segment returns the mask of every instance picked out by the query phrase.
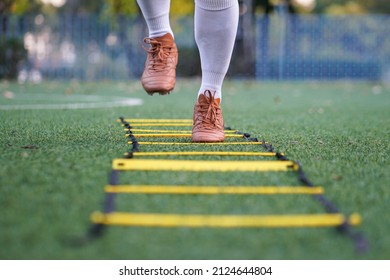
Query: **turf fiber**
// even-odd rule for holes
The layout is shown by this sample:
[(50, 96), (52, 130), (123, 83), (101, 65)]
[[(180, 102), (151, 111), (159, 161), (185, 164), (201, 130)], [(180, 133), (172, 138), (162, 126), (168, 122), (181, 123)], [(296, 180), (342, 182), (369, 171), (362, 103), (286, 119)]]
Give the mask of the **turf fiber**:
[[(85, 235), (90, 225), (89, 217), (92, 212), (101, 208), (112, 159), (120, 157), (129, 149), (123, 128), (115, 120), (120, 116), (131, 118), (191, 118), (199, 80), (178, 80), (176, 90), (169, 96), (147, 96), (137, 81), (125, 83), (121, 82), (80, 83), (74, 82), (47, 82), (37, 85), (22, 85), (6, 82), (0, 82), (0, 145), (1, 149), (0, 162), (0, 259), (390, 259), (390, 174), (389, 169), (390, 87), (371, 83), (343, 82), (258, 83), (245, 81), (228, 81), (224, 84), (223, 109), (225, 124), (272, 143), (275, 149), (300, 162), (311, 182), (325, 188), (325, 195), (345, 214), (356, 212), (362, 214), (363, 222), (358, 228), (368, 239), (371, 248), (364, 254), (356, 254), (352, 241), (332, 228), (244, 229), (139, 228), (109, 227), (102, 237), (79, 247), (74, 241)], [(160, 195), (126, 194), (117, 196), (117, 208), (122, 211), (194, 214), (297, 214), (324, 213), (323, 209), (311, 196), (305, 195), (217, 195)], [(120, 175), (120, 183), (211, 185), (299, 185), (295, 174), (288, 172), (243, 173), (133, 172)], [(142, 106), (94, 109), (4, 110), (5, 106), (27, 104), (68, 104), (77, 102), (86, 103), (96, 99), (100, 102), (110, 101), (114, 97), (140, 98), (144, 102)], [(143, 146), (142, 151), (200, 151), (205, 147), (173, 146)], [(244, 146), (221, 147), (209, 146), (208, 151), (263, 151), (262, 147)], [(226, 159), (206, 156), (199, 159)], [(159, 139), (163, 141), (177, 141), (177, 139)], [(239, 157), (246, 160), (254, 157)], [(199, 157), (185, 157), (192, 160)]]

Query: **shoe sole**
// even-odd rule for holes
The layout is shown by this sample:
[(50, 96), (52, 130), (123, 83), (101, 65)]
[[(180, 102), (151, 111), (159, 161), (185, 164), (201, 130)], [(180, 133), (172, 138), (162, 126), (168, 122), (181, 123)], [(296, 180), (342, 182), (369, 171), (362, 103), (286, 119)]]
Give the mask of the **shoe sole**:
[(220, 137), (215, 137), (213, 138), (209, 136), (210, 137), (200, 136), (194, 136), (196, 137), (192, 137), (191, 141), (194, 143), (213, 143), (224, 142), (225, 138), (224, 136)]
[(152, 96), (156, 93), (158, 93), (160, 95), (167, 95), (171, 93), (171, 91), (165, 91), (167, 92), (163, 91), (165, 92), (159, 91), (160, 92), (156, 91), (151, 91), (153, 92), (147, 92), (148, 95)]
[(171, 88), (167, 90), (152, 90), (146, 91), (148, 95), (149, 95), (153, 96), (156, 92), (157, 93), (160, 95), (165, 95), (170, 94), (173, 90), (175, 88)]
[(195, 143), (220, 143), (224, 142), (224, 140), (220, 140), (206, 141), (195, 141), (193, 140), (190, 142)]

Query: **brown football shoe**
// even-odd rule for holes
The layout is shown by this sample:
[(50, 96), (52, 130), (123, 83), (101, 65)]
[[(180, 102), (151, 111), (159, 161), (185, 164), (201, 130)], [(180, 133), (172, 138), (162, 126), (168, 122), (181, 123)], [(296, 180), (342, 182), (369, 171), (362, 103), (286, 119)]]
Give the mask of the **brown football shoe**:
[(178, 60), (178, 51), (172, 35), (168, 32), (166, 35), (155, 38), (145, 38), (144, 42), (150, 45), (149, 49), (144, 48), (148, 52), (143, 75), (142, 73), (141, 82), (146, 92), (151, 95), (157, 92), (162, 95), (170, 93), (174, 88), (176, 80), (176, 67)]
[(222, 114), (222, 110), (220, 106), (220, 98), (215, 98), (213, 94), (209, 90), (205, 90), (204, 94), (199, 95), (198, 100), (194, 107), (193, 123), (192, 134), (192, 142), (223, 142), (225, 137), (224, 132), (224, 124)]

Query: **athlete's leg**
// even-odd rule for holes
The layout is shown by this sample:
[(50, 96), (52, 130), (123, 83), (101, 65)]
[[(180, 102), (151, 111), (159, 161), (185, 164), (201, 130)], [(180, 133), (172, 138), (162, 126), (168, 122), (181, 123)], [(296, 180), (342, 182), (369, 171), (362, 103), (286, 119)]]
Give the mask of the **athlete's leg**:
[(150, 47), (147, 51), (148, 53), (144, 71), (141, 78), (141, 82), (146, 92), (151, 95), (156, 92), (160, 94), (166, 94), (171, 92), (175, 86), (176, 78), (176, 67), (178, 60), (178, 53), (176, 45), (174, 41), (172, 29), (171, 29), (169, 20), (170, 0), (137, 0), (139, 6), (146, 21), (149, 32), (149, 37), (144, 40), (145, 43), (150, 45)]
[(229, 66), (233, 49), (238, 26), (239, 8), (237, 0), (195, 0), (195, 38), (200, 53), (202, 76), (202, 82), (198, 94), (198, 99), (194, 109), (192, 136), (192, 142), (219, 142), (224, 140), (224, 125), (220, 103), (222, 95), (221, 92), (222, 84)]

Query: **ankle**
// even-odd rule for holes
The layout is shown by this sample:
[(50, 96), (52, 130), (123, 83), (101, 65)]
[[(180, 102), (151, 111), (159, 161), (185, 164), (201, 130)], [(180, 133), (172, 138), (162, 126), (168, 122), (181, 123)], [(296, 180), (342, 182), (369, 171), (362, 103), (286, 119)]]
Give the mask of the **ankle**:
[(202, 86), (198, 93), (198, 99), (200, 95), (205, 95), (207, 97), (213, 97), (215, 99), (219, 99), (221, 102), (222, 98), (221, 90), (209, 88), (202, 88)]

